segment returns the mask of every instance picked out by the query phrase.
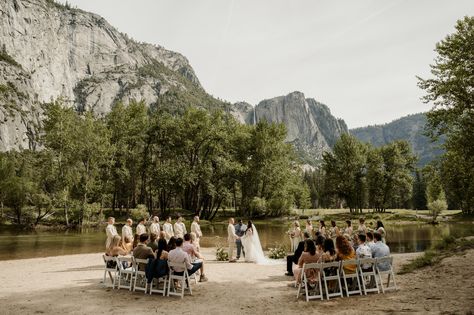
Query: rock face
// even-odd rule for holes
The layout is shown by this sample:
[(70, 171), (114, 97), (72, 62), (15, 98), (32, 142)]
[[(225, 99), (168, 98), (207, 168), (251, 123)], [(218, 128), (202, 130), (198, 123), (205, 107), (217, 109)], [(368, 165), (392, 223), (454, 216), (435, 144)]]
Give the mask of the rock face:
[[(115, 29), (100, 16), (58, 4), (51, 0), (2, 0), (0, 4), (0, 47), (2, 52), (0, 56), (0, 86), (2, 86), (0, 98), (0, 150), (8, 150), (14, 148), (28, 148), (31, 142), (26, 135), (32, 123), (41, 111), (35, 103), (47, 102), (60, 97), (70, 106), (76, 106), (77, 110), (92, 109), (97, 115), (107, 113), (114, 102), (119, 101), (127, 102), (131, 99), (143, 100), (149, 104), (154, 104), (158, 96), (173, 88), (180, 90), (193, 89), (202, 89), (196, 75), (185, 57), (179, 54), (154, 45), (138, 43)], [(22, 93), (21, 98), (15, 91)], [(7, 106), (15, 102), (15, 106)]]
[(310, 98), (305, 98), (304, 94), (300, 92), (294, 92), (285, 96), (281, 96), (262, 101), (254, 108), (250, 105), (246, 103), (237, 103), (233, 105), (230, 113), (242, 123), (253, 124), (264, 119), (269, 122), (282, 123), (287, 127), (287, 141), (294, 144), (296, 149), (303, 161), (309, 164), (316, 164), (322, 157), (323, 151), (330, 151), (333, 146), (342, 133), (347, 133), (348, 129), (344, 121), (333, 116), (327, 106)]
[(426, 116), (423, 112), (418, 114), (410, 115), (398, 119), (386, 124), (363, 127), (350, 130), (350, 133), (357, 137), (361, 141), (370, 143), (375, 146), (381, 146), (397, 140), (404, 140), (410, 143), (413, 151), (418, 157), (418, 166), (422, 167), (432, 161), (443, 152), (440, 146), (443, 142), (443, 138), (436, 142), (432, 142), (430, 138), (425, 135)]

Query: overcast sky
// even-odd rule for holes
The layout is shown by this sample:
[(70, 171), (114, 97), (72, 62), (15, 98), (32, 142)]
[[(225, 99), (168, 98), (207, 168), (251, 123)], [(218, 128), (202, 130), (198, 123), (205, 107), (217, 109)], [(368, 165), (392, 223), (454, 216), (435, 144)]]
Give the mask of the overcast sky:
[(344, 119), (350, 128), (388, 122), (407, 114), (426, 111), (431, 107), (418, 100), (422, 94), (416, 84), (416, 75), (425, 76), (429, 75), (429, 65), (433, 60), (435, 43), (453, 31), (456, 20), (466, 15), (474, 15), (474, 1), (402, 0), (385, 1), (381, 0), (346, 1), (282, 0), (257, 1), (253, 0), (142, 0), (138, 1), (116, 0), (68, 0), (72, 5), (101, 15), (121, 31), (140, 41), (153, 43), (181, 53), (188, 58), (203, 86), (210, 94), (231, 102), (246, 101), (254, 105), (264, 99), (299, 91), (328, 105), (334, 115)]

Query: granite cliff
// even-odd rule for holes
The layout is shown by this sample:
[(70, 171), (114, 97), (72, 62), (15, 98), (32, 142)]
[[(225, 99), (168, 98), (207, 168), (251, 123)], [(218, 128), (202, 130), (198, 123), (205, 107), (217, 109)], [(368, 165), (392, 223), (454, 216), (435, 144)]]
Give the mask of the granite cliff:
[(51, 0), (2, 0), (0, 4), (0, 106), (0, 151), (34, 146), (33, 134), (41, 113), (40, 103), (60, 98), (69, 106), (74, 106), (79, 110), (91, 109), (98, 115), (107, 113), (114, 102), (119, 101), (127, 102), (132, 99), (143, 100), (149, 104), (155, 103), (158, 97), (170, 90), (186, 91), (195, 94), (205, 94), (194, 71), (185, 57), (178, 53), (167, 50), (160, 46), (136, 42), (118, 31), (100, 16), (59, 4)]
[(441, 146), (443, 139), (433, 142), (425, 133), (425, 126), (427, 122), (425, 113), (420, 113), (403, 117), (386, 124), (370, 126), (359, 128), (351, 129), (350, 133), (357, 137), (361, 141), (369, 143), (377, 147), (384, 145), (397, 140), (404, 140), (411, 144), (413, 151), (418, 158), (418, 166), (423, 166), (429, 163), (444, 152), (441, 148)]
[(318, 102), (311, 98), (305, 98), (304, 94), (300, 92), (293, 92), (285, 96), (281, 96), (261, 101), (254, 107), (247, 103), (241, 102), (233, 105), (230, 112), (236, 119), (243, 123), (252, 124), (264, 119), (269, 122), (282, 123), (286, 126), (288, 134), (286, 140), (294, 145), (299, 155), (306, 164), (316, 164), (321, 160), (323, 151), (330, 151), (342, 133), (348, 132), (347, 126), (343, 120), (334, 117), (327, 106)]

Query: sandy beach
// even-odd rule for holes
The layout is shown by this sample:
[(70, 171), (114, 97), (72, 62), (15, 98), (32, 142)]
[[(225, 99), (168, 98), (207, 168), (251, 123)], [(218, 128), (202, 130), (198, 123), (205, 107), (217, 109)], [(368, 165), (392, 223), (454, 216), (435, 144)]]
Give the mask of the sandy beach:
[[(164, 297), (157, 295), (145, 295), (141, 292), (118, 291), (102, 287), (103, 266), (100, 253), (4, 261), (0, 261), (0, 294), (1, 314), (121, 314), (125, 313), (138, 314), (160, 313), (175, 314), (276, 314), (303, 313), (320, 314), (335, 313), (349, 314), (360, 313), (453, 313), (460, 314), (470, 312), (474, 306), (474, 287), (473, 268), (474, 250), (468, 251), (461, 256), (456, 256), (445, 259), (439, 266), (423, 269), (407, 275), (397, 275), (396, 280), (401, 290), (384, 294), (346, 298), (336, 298), (329, 301), (311, 301), (307, 303), (302, 299), (296, 300), (296, 289), (287, 286), (291, 278), (284, 276), (285, 264), (265, 266), (240, 262), (233, 264), (215, 261), (214, 249), (205, 248), (201, 250), (207, 259), (206, 264), (209, 282), (194, 285), (193, 296), (187, 296), (182, 300), (177, 297)], [(395, 269), (418, 254), (395, 254)]]

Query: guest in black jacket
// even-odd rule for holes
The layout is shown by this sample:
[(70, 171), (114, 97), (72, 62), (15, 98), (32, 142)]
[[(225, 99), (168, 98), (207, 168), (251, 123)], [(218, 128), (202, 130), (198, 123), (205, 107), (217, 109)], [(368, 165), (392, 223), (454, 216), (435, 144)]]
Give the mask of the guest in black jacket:
[(309, 233), (305, 232), (304, 231), (303, 237), (304, 237), (303, 241), (300, 241), (293, 255), (288, 255), (287, 258), (287, 272), (284, 274), (288, 276), (293, 276), (292, 267), (293, 264), (297, 264), (300, 257), (304, 250), (304, 242), (305, 240), (310, 238)]

